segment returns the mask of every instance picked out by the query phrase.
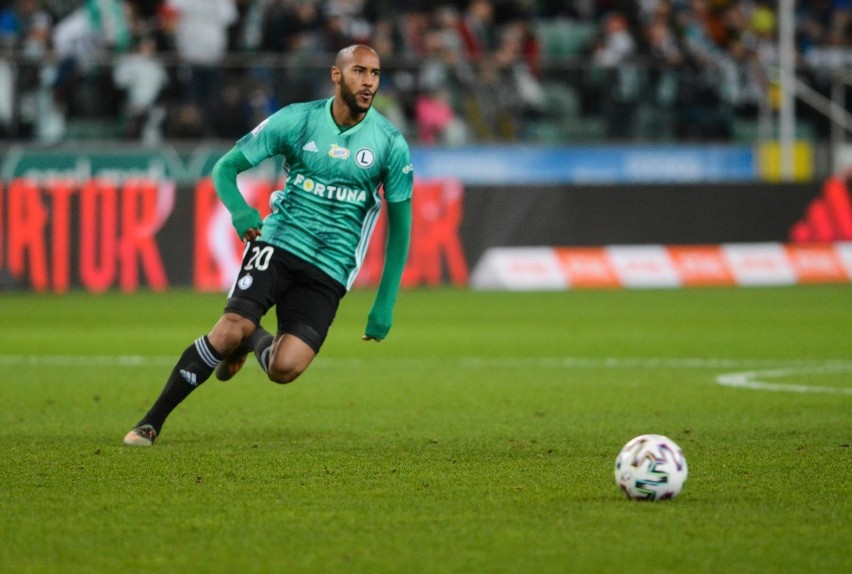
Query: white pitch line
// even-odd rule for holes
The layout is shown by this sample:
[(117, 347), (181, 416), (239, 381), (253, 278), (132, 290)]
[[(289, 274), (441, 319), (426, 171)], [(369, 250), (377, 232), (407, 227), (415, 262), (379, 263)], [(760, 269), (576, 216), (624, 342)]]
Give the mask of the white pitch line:
[[(363, 366), (379, 363), (403, 366), (439, 364), (467, 368), (499, 367), (508, 368), (589, 368), (622, 369), (638, 368), (649, 369), (665, 368), (674, 369), (816, 369), (834, 368), (839, 369), (852, 369), (852, 361), (834, 360), (780, 360), (692, 358), (624, 358), (540, 357), (463, 357), (452, 359), (432, 357), (351, 359), (347, 358), (318, 357), (314, 366), (334, 367)], [(173, 366), (179, 356), (111, 355), (0, 355), (0, 366), (18, 366), (41, 367), (59, 366), (66, 367), (130, 367)]]
[[(746, 371), (718, 374), (714, 381), (723, 386), (758, 390), (809, 393), (852, 394), (852, 388), (816, 386), (768, 382), (758, 379), (777, 379), (799, 375), (834, 375), (852, 372), (852, 360), (782, 360), (675, 358), (622, 358), (540, 357), (464, 357), (455, 359), (433, 358), (403, 358), (343, 359), (326, 357), (317, 359), (315, 366), (321, 368), (355, 368), (379, 363), (402, 368), (437, 364), (462, 368), (527, 368), (531, 367), (565, 369), (684, 369), (713, 370), (750, 369)], [(98, 355), (88, 356), (66, 355), (0, 355), (0, 367), (123, 367), (128, 368), (173, 366), (178, 357), (131, 355)]]
[(88, 356), (66, 355), (0, 355), (0, 366), (35, 367), (140, 367), (172, 365), (176, 362), (177, 357), (164, 357), (133, 355), (108, 355)]

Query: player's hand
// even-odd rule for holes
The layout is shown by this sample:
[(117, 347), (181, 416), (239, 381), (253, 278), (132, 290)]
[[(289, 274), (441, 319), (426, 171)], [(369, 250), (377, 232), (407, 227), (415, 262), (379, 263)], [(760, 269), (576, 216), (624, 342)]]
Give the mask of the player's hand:
[(260, 228), (250, 228), (242, 238), (245, 242), (249, 242), (261, 237), (262, 233)]
[(232, 224), (240, 238), (247, 241), (256, 239), (261, 236), (262, 221), (259, 211), (250, 207), (246, 209), (232, 214)]
[(379, 309), (373, 308), (368, 316), (367, 324), (364, 336), (361, 338), (366, 341), (372, 340), (379, 342), (387, 336), (392, 324), (392, 314), (391, 310), (383, 311)]

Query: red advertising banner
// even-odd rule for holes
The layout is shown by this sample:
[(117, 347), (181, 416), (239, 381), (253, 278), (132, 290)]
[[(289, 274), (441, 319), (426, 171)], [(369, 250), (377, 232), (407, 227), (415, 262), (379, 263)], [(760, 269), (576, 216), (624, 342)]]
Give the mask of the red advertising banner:
[(4, 189), (0, 187), (0, 209), (5, 205), (4, 227), (0, 228), (0, 243), (6, 246), (5, 268), (13, 279), (38, 291), (65, 292), (75, 283), (92, 292), (100, 292), (118, 285), (123, 291), (133, 291), (143, 284), (155, 290), (163, 290), (169, 286), (156, 237), (159, 229), (171, 211), (170, 199), (174, 197), (174, 184), (129, 179), (119, 186), (108, 180), (90, 180), (81, 185), (65, 180), (55, 180), (42, 184), (26, 179), (15, 179)]
[[(95, 178), (80, 182), (69, 179), (39, 181), (19, 177), (0, 187), (0, 290), (4, 285), (60, 293), (76, 287), (95, 293), (115, 288), (128, 293), (143, 288), (161, 291), (173, 285), (190, 285), (201, 291), (221, 291), (229, 289), (241, 262), (243, 247), (231, 226), (230, 215), (218, 199), (210, 178), (200, 179), (193, 188), (178, 191), (174, 182), (139, 179), (114, 180)], [(416, 181), (413, 203), (413, 234), (410, 254), (403, 278), (404, 286), (468, 283), (468, 269), (460, 239), (463, 187), (454, 180)], [(377, 285), (381, 275), (386, 226), (383, 218), (379, 223), (356, 285), (362, 287)], [(269, 197), (277, 187), (267, 180), (240, 178), (239, 186), (247, 201), (265, 215), (269, 214)]]

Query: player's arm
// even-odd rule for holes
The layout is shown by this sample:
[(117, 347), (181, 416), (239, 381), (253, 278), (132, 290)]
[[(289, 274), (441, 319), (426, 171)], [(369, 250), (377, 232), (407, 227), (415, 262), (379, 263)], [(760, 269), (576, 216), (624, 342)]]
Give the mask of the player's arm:
[(409, 247), (411, 230), (411, 198), (403, 201), (387, 204), (388, 226), (387, 242), (385, 248), (385, 260), (379, 286), (374, 303), (368, 316), (367, 325), (363, 339), (380, 341), (386, 337), (391, 327), (393, 320), (393, 310), (397, 297)]
[(253, 166), (238, 147), (234, 147), (217, 161), (212, 170), (212, 178), (219, 198), (231, 214), (232, 223), (239, 237), (244, 240), (253, 240), (261, 235), (262, 220), (259, 212), (248, 204), (240, 192), (237, 185), (237, 175)]

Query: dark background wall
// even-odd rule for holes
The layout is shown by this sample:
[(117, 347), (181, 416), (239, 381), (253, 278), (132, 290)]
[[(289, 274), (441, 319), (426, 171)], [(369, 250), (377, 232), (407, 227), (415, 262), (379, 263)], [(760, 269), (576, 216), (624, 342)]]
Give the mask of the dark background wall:
[(486, 248), (497, 246), (596, 246), (622, 244), (694, 244), (740, 242), (787, 241), (790, 227), (801, 217), (810, 201), (820, 193), (820, 184), (747, 184), (700, 185), (564, 186), (491, 187), (465, 186), (464, 215), (461, 233), (467, 261), (473, 265)]

